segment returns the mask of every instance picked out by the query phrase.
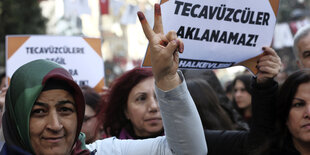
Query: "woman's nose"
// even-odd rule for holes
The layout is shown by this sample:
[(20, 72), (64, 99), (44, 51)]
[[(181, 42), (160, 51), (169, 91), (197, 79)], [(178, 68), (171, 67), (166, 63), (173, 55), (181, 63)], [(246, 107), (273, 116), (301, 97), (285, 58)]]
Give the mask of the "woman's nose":
[(307, 109), (305, 109), (304, 118), (310, 119), (310, 104), (307, 104), (305, 108)]
[(152, 112), (158, 112), (159, 110), (159, 108), (157, 100), (155, 98), (151, 98), (153, 99), (150, 99), (149, 111)]
[(48, 117), (47, 127), (48, 129), (53, 131), (55, 132), (60, 131), (63, 127), (63, 126), (57, 113), (58, 112), (53, 112), (48, 116), (49, 118)]

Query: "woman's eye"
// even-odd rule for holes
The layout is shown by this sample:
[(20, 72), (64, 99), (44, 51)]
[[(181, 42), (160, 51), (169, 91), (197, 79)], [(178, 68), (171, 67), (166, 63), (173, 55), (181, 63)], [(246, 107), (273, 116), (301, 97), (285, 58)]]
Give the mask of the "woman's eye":
[(294, 102), (292, 106), (294, 107), (298, 107), (296, 108), (304, 106), (306, 104), (303, 102), (296, 102), (295, 104)]
[(46, 110), (42, 109), (34, 109), (33, 111), (32, 109), (31, 115), (34, 115), (41, 116), (45, 114), (46, 114)]
[(73, 113), (73, 109), (71, 108), (65, 107), (61, 107), (59, 111), (64, 114), (69, 114)]
[(309, 57), (310, 55), (310, 51), (307, 51), (303, 53), (303, 58)]
[(138, 97), (137, 96), (136, 101), (142, 101), (146, 100), (146, 95), (142, 95)]

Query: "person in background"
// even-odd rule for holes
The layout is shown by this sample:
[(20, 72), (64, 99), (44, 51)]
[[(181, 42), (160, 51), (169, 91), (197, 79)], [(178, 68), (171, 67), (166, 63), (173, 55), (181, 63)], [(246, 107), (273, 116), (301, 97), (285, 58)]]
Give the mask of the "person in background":
[(236, 109), (226, 95), (224, 90), (221, 84), (214, 71), (210, 70), (195, 70), (183, 69), (182, 71), (184, 75), (186, 80), (197, 79), (201, 79), (207, 82), (212, 88), (215, 91), (220, 103), (220, 105), (225, 111), (225, 112), (229, 117), (233, 123), (234, 125), (234, 129), (239, 130), (249, 130), (249, 126), (248, 125), (244, 120), (243, 118)]
[(228, 99), (231, 101), (233, 100), (233, 88), (232, 81), (227, 81), (225, 84), (225, 93)]
[(305, 68), (310, 68), (310, 30), (310, 24), (299, 29), (296, 33), (294, 37), (294, 40), (293, 49), (297, 64), (300, 69)]
[(0, 90), (5, 87), (6, 87), (6, 73), (4, 72), (0, 74)]
[(7, 91), (7, 87), (3, 88), (0, 90), (0, 129), (2, 126), (2, 117), (4, 110), (5, 100), (5, 96)]
[(219, 100), (215, 92), (208, 82), (204, 80), (195, 78), (197, 79), (189, 79), (186, 81), (188, 89), (193, 99), (199, 113), (204, 129), (219, 130), (231, 130), (235, 129), (234, 125), (231, 119), (228, 115), (220, 105)]
[(2, 128), (2, 117), (4, 110), (5, 101), (5, 97), (7, 90), (8, 87), (6, 85), (6, 73), (4, 72), (0, 74), (0, 150), (1, 150), (4, 144), (4, 138)]
[(128, 71), (118, 78), (113, 82), (110, 89), (108, 93), (107, 103), (108, 103), (103, 113), (105, 116), (104, 124), (105, 132), (112, 136), (115, 136), (120, 139), (143, 139), (147, 138), (160, 136), (164, 134), (163, 129), (162, 119), (160, 113), (157, 99), (155, 95), (155, 91), (154, 78), (151, 70), (144, 68), (135, 68), (129, 71)]
[(82, 132), (85, 134), (86, 138), (85, 140), (86, 144), (87, 144), (94, 142), (96, 140), (101, 139), (103, 135), (103, 127), (101, 122), (100, 124), (100, 119), (97, 114), (98, 114), (102, 106), (100, 104), (101, 97), (99, 95), (94, 89), (88, 86), (82, 86), (81, 88), (84, 96), (86, 105), (85, 106), (85, 113), (83, 121), (83, 124), (81, 132)]
[(251, 82), (251, 75), (249, 74), (243, 74), (236, 76), (232, 84), (233, 86), (233, 105), (235, 105), (237, 110), (248, 124), (249, 124), (252, 116), (251, 103), (251, 88), (250, 90)]

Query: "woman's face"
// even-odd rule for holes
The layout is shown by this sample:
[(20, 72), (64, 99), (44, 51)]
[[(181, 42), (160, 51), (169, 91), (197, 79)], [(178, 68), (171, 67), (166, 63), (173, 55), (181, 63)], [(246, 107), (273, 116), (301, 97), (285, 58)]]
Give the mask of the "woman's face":
[(43, 91), (38, 98), (32, 108), (29, 125), (30, 127), (30, 138), (32, 147), (36, 155), (45, 154), (55, 154), (59, 155), (70, 154), (74, 141), (76, 135), (77, 123), (77, 116), (74, 99), (70, 93), (64, 90), (60, 89), (53, 89), (51, 90)]
[(251, 105), (251, 94), (246, 90), (243, 82), (239, 80), (237, 80), (234, 86), (234, 98), (236, 102), (236, 103), (240, 109), (245, 109), (250, 107)]
[(294, 144), (302, 142), (303, 143), (307, 142), (308, 144), (310, 141), (310, 82), (300, 84), (295, 95), (293, 99), (291, 108), (289, 112), (288, 120), (287, 120), (286, 124), (289, 130), (292, 135), (292, 138), (294, 142)]
[(125, 112), (126, 117), (130, 120), (133, 125), (134, 131), (137, 136), (141, 136), (145, 137), (147, 136), (151, 136), (159, 132), (163, 129), (162, 121), (157, 101), (154, 90), (154, 79), (153, 77), (149, 77), (137, 84), (130, 92), (128, 98), (127, 104), (127, 108)]
[(85, 114), (83, 122), (82, 130), (81, 130), (86, 136), (86, 143), (88, 144), (93, 142), (97, 139), (100, 138), (99, 132), (97, 128), (98, 122), (99, 124), (97, 117), (96, 118), (96, 113), (89, 105), (85, 105)]

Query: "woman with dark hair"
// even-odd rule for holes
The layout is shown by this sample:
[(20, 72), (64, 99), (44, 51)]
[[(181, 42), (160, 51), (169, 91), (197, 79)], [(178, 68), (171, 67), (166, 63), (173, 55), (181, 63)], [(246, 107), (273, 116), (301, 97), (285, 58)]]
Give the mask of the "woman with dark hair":
[(303, 155), (310, 154), (310, 89), (310, 69), (304, 69), (295, 72), (288, 77), (281, 87), (279, 93), (277, 100), (276, 107), (276, 117), (275, 135), (270, 137), (268, 142), (265, 143), (258, 154), (287, 154), (294, 155), (301, 154)]
[(188, 89), (195, 103), (197, 109), (199, 113), (204, 129), (219, 130), (230, 130), (234, 129), (234, 125), (232, 121), (224, 110), (220, 105), (219, 100), (215, 92), (212, 87), (211, 87), (207, 81), (200, 79), (189, 79), (186, 81)]
[(163, 135), (163, 127), (160, 113), (157, 100), (155, 94), (154, 78), (151, 70), (144, 68), (134, 68), (124, 74), (113, 82), (109, 92), (108, 91), (107, 106), (103, 113), (105, 114), (105, 118), (104, 124), (105, 132), (111, 135), (121, 139), (142, 139), (159, 136)]
[(249, 124), (250, 121), (252, 116), (251, 103), (251, 80), (252, 76), (248, 74), (241, 74), (243, 75), (238, 75), (234, 80), (232, 84), (233, 86), (233, 104), (237, 110), (248, 124)]

